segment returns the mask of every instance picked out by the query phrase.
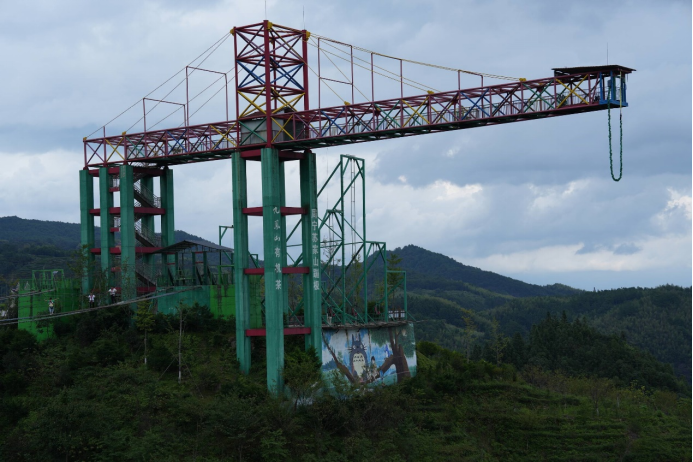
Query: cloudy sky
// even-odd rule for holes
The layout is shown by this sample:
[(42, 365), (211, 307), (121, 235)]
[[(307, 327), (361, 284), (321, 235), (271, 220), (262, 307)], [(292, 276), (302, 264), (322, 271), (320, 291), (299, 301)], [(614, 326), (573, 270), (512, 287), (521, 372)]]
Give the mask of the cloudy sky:
[[(318, 151), (320, 177), (335, 165), (340, 153), (366, 158), (368, 238), (388, 242), (388, 248), (414, 244), (452, 257), (461, 262), (537, 284), (563, 283), (584, 289), (673, 284), (691, 285), (691, 5), (689, 1), (624, 2), (474, 1), (266, 1), (149, 1), (35, 0), (29, 9), (23, 2), (0, 2), (0, 55), (4, 60), (0, 89), (0, 216), (79, 222), (78, 170), (84, 165), (82, 139), (135, 103), (135, 107), (107, 127), (109, 135), (140, 127), (141, 99), (228, 33), (231, 27), (259, 22), (267, 17), (273, 21), (387, 54), (456, 68), (531, 79), (551, 76), (553, 67), (607, 64), (614, 63), (637, 69), (628, 82), (629, 108), (623, 110), (623, 180), (616, 184), (610, 178), (606, 111)], [(216, 241), (218, 224), (231, 224), (231, 169), (229, 160), (175, 167), (176, 228)], [(404, 73), (435, 89), (456, 90), (457, 76), (409, 66)], [(225, 41), (203, 67), (224, 72), (233, 68), (232, 40)], [(216, 99), (193, 117), (195, 122), (224, 120), (223, 101)], [(211, 73), (195, 75), (195, 89), (215, 83)], [(259, 205), (259, 184), (250, 186), (251, 205)], [(163, 106), (148, 116), (148, 124), (169, 113)], [(179, 125), (180, 112), (163, 122), (160, 128)], [(341, 98), (350, 99), (350, 90), (333, 86)], [(367, 95), (371, 87), (356, 76), (356, 82)], [(477, 86), (479, 81), (465, 77), (462, 86)], [(383, 98), (390, 87), (376, 82)], [(289, 166), (289, 182), (295, 180), (295, 166)], [(262, 254), (257, 236), (250, 243)], [(323, 87), (323, 98), (336, 97)], [(180, 98), (180, 88), (167, 99)], [(298, 197), (290, 185), (289, 198)]]

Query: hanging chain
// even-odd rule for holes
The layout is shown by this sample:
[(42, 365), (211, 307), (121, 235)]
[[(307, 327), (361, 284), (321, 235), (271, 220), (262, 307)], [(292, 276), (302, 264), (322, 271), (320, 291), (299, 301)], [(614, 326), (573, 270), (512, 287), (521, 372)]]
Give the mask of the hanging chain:
[(620, 146), (620, 166), (618, 179), (615, 177), (613, 169), (612, 139), (611, 122), (611, 116), (610, 112), (611, 106), (610, 102), (611, 100), (611, 95), (607, 102), (608, 116), (608, 125), (609, 147), (609, 151), (610, 171), (613, 180), (617, 182), (621, 180), (623, 168), (623, 140), (622, 117), (622, 102), (623, 88), (622, 90), (623, 83), (622, 76), (619, 75), (621, 85), (619, 99), (619, 104)]

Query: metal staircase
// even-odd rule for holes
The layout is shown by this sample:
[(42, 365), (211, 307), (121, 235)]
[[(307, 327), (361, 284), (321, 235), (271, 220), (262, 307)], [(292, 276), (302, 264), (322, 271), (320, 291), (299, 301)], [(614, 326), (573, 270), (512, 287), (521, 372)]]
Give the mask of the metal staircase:
[[(145, 173), (135, 171), (133, 174), (134, 184), (134, 197), (136, 201), (136, 206), (144, 207), (161, 208), (161, 199), (159, 196), (155, 195), (153, 190), (142, 185), (141, 179), (148, 175)], [(118, 175), (110, 175), (110, 187), (113, 189), (120, 189), (120, 179)]]
[(161, 236), (156, 234), (153, 230), (143, 227), (140, 219), (135, 222), (135, 236), (137, 241), (141, 243), (143, 247), (161, 247)]
[(155, 288), (157, 285), (157, 279), (156, 275), (151, 275), (151, 268), (144, 264), (143, 260), (137, 257), (135, 265), (135, 273), (138, 280), (141, 284), (147, 287), (151, 288)]
[[(144, 247), (161, 247), (161, 236), (155, 233), (154, 231), (142, 226), (141, 215), (135, 215), (135, 236), (137, 241)], [(117, 216), (114, 219), (114, 227), (119, 228), (121, 227), (121, 218)]]
[(161, 208), (161, 199), (158, 195), (157, 197), (152, 190), (146, 187), (137, 179), (134, 183), (134, 197), (136, 201), (140, 203), (140, 206), (144, 207)]

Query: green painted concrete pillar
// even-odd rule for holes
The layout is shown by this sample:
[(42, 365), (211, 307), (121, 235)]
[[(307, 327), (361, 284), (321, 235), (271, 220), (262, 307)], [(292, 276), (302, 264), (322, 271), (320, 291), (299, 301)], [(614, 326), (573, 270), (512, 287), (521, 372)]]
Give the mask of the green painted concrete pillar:
[[(280, 214), (281, 257), (282, 255), (281, 267), (284, 268), (288, 266), (288, 260), (286, 236), (287, 236), (286, 223), (286, 216)], [(286, 194), (285, 171), (285, 163), (280, 161), (279, 166), (279, 184), (278, 184), (280, 200), (280, 207), (286, 207)], [(282, 284), (283, 300), (287, 301), (284, 305), (284, 313), (288, 315), (289, 307), (288, 303), (289, 293), (289, 288), (288, 277), (286, 277), (284, 283)]]
[[(155, 236), (155, 219), (154, 215), (146, 215), (141, 218), (141, 224), (143, 232), (146, 236)], [(141, 189), (145, 196), (153, 203), (154, 177), (144, 177), (139, 180), (141, 187)], [(147, 272), (148, 276), (151, 276), (151, 266), (154, 256), (153, 254), (143, 254), (142, 258), (145, 265), (147, 265)]]
[[(160, 184), (161, 206), (164, 210), (164, 214), (161, 218), (161, 246), (166, 247), (175, 244), (174, 201), (174, 192), (173, 171), (169, 168), (165, 166), (160, 177)], [(176, 263), (174, 255), (162, 256), (166, 260), (161, 262), (166, 269), (172, 267), (171, 263)]]
[(88, 294), (94, 288), (94, 254), (90, 251), (95, 245), (95, 217), (88, 212), (94, 208), (94, 202), (93, 179), (88, 170), (80, 170), (80, 212), (81, 234), (81, 243), (85, 256), (81, 286), (81, 291), (83, 295)]
[(250, 338), (246, 336), (246, 329), (250, 329), (250, 310), (249, 277), (243, 270), (248, 267), (249, 261), (248, 238), (248, 216), (241, 211), (247, 207), (247, 189), (246, 160), (242, 158), (239, 153), (234, 153), (232, 160), (233, 219), (234, 231), (234, 272), (236, 331), (236, 346), (237, 358), (242, 372), (247, 374), (250, 370), (251, 360), (251, 347)]
[(122, 165), (120, 168), (120, 211), (121, 225), (120, 229), (121, 243), (121, 294), (122, 300), (129, 300), (136, 297), (137, 278), (135, 273), (136, 265), (136, 250), (135, 227), (134, 200), (134, 188), (133, 167), (129, 165)]
[(101, 254), (101, 269), (107, 286), (112, 286), (113, 277), (111, 269), (113, 260), (110, 251), (115, 245), (113, 232), (110, 230), (113, 226), (113, 217), (109, 209), (113, 207), (113, 193), (109, 190), (111, 186), (110, 177), (108, 173), (108, 167), (99, 167), (99, 191), (100, 213)]
[(320, 242), (317, 192), (316, 154), (308, 151), (300, 162), (301, 207), (308, 210), (308, 214), (303, 216), (302, 225), (302, 245), (304, 265), (309, 267), (309, 273), (303, 275), (303, 295), (305, 316), (304, 320), (305, 326), (311, 328), (311, 333), (305, 336), (306, 348), (314, 347), (319, 354), (322, 350), (322, 338), (321, 334), (322, 320), (320, 277)]
[(174, 192), (173, 171), (167, 167), (163, 171), (160, 180), (160, 190), (162, 207), (164, 210), (164, 214), (161, 219), (161, 231), (162, 247), (166, 247), (175, 243), (175, 237), (174, 233), (175, 229), (174, 218)]
[(281, 182), (279, 155), (279, 150), (272, 148), (262, 148), (261, 153), (263, 230), (263, 239), (265, 278), (265, 310), (266, 332), (267, 374), (267, 386), (271, 393), (278, 394), (283, 390), (282, 372), (284, 365), (284, 317), (286, 301), (284, 294), (285, 279), (282, 273), (282, 264), (285, 257), (282, 251), (285, 247), (286, 236), (281, 233), (282, 229), (281, 200), (281, 190), (285, 187)]

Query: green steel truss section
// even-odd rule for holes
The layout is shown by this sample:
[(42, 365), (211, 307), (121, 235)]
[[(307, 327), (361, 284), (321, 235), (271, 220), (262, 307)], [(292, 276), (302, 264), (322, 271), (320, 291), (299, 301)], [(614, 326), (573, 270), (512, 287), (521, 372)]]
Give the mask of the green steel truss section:
[[(406, 274), (402, 271), (389, 269), (386, 243), (366, 240), (366, 179), (365, 160), (347, 155), (342, 155), (338, 164), (332, 171), (317, 194), (315, 199), (320, 200), (337, 191), (337, 196), (328, 204), (321, 217), (311, 217), (311, 226), (317, 227), (322, 251), (320, 258), (320, 303), (321, 325), (326, 326), (373, 326), (403, 323), (409, 320), (406, 297)], [(305, 300), (289, 312), (289, 318), (305, 309)], [(298, 228), (307, 224), (305, 215), (289, 235), (290, 239)], [(305, 257), (302, 252), (293, 262), (294, 267), (301, 265)]]

